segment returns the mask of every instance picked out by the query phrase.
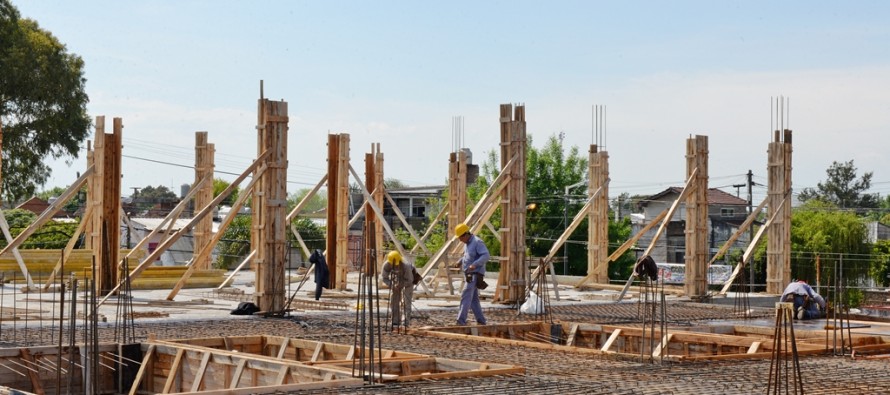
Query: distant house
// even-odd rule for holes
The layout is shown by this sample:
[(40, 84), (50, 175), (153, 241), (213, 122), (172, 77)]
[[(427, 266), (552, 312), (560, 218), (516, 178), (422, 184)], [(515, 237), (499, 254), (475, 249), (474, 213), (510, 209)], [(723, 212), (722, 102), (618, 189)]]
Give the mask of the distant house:
[[(50, 207), (51, 203), (44, 200), (35, 196), (16, 206), (17, 209), (21, 209), (33, 212), (34, 213), (39, 216), (48, 208)], [(69, 218), (73, 216), (72, 214), (62, 208), (53, 215), (53, 218)]]
[[(192, 258), (194, 250), (194, 244), (191, 232), (181, 237), (157, 259), (154, 265), (165, 266), (171, 266), (184, 265)], [(163, 218), (132, 217), (130, 221), (132, 228), (124, 226), (121, 230), (121, 244), (133, 246), (161, 226)], [(191, 219), (176, 219), (172, 226), (165, 226), (144, 244), (145, 256), (151, 255), (168, 232), (172, 233), (184, 228)], [(130, 262), (131, 267), (139, 263)]]
[[(710, 253), (715, 254), (720, 247), (733, 235), (747, 217), (747, 201), (715, 188), (710, 188), (707, 195), (708, 201), (708, 242)], [(651, 255), (657, 262), (672, 263), (685, 263), (685, 247), (686, 213), (685, 202), (681, 202), (667, 226), (664, 234), (660, 237), (652, 251)], [(663, 211), (669, 208), (682, 192), (682, 188), (676, 187), (671, 187), (642, 201), (638, 204), (642, 210), (642, 215), (632, 215), (633, 230), (635, 234)], [(645, 248), (649, 246), (656, 230), (656, 226), (640, 239), (636, 244)], [(744, 248), (749, 242), (748, 232), (744, 232), (734, 244), (739, 248)]]

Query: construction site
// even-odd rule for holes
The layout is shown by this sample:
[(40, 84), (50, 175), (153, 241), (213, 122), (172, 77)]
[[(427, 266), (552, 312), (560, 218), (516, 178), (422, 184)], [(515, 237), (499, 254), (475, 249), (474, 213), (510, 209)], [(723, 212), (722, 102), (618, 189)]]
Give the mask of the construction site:
[[(0, 252), (4, 280), (0, 292), (0, 394), (567, 394), (890, 394), (890, 323), (851, 312), (837, 284), (829, 285), (832, 309), (826, 318), (795, 321), (791, 303), (777, 303), (786, 285), (793, 280), (790, 261), (792, 131), (778, 125), (766, 147), (769, 196), (752, 210), (725, 247), (744, 234), (754, 234), (727, 281), (715, 287), (707, 276), (718, 255), (709, 251), (708, 136), (697, 134), (686, 139), (686, 182), (673, 202), (618, 248), (609, 247), (609, 153), (599, 144), (589, 145), (586, 200), (544, 257), (529, 258), (526, 243), (526, 106), (502, 103), (499, 108), (500, 132), (499, 174), (479, 201), (470, 202), (467, 196), (467, 156), (458, 146), (441, 164), (448, 177), (446, 207), (422, 229), (415, 229), (395, 210), (417, 247), (405, 248), (383, 218), (385, 206), (396, 207), (384, 186), (384, 150), (376, 143), (360, 156), (353, 153), (348, 133), (328, 134), (327, 173), (295, 208), (287, 210), (286, 171), (289, 134), (288, 103), (260, 96), (257, 105), (256, 158), (223, 192), (213, 196), (214, 146), (208, 132), (195, 132), (195, 180), (184, 199), (149, 236), (124, 249), (119, 228), (129, 226), (121, 210), (122, 118), (114, 118), (107, 132), (105, 116), (97, 116), (86, 170), (30, 227), (12, 239), (2, 220), (8, 243)], [(490, 251), (497, 268), (487, 274), (491, 287), (481, 292), (487, 325), (454, 325), (464, 278), (454, 265), (464, 252), (453, 230), (464, 222), (474, 234), (486, 228), (500, 240), (500, 251)], [(648, 257), (668, 225), (681, 211), (685, 219), (685, 278), (682, 285), (666, 285), (660, 273), (640, 271), (628, 278), (610, 278), (607, 264), (634, 247)], [(327, 190), (325, 258), (330, 280), (321, 298), (315, 297), (315, 270), (288, 267), (287, 236), (294, 235), (305, 257), (311, 254), (293, 223), (314, 193)], [(419, 255), (429, 259), (419, 270), (423, 278), (415, 287), (411, 326), (394, 330), (389, 321), (389, 289), (378, 282), (385, 255), (393, 249), (412, 264)], [(17, 248), (84, 186), (88, 204), (77, 231), (65, 249), (27, 250)], [(210, 255), (246, 199), (251, 199), (251, 250), (234, 270), (213, 269)], [(553, 261), (570, 234), (587, 221), (587, 276), (556, 276)], [(760, 239), (767, 247), (766, 292), (751, 292), (744, 272)], [(185, 234), (194, 239), (194, 253), (186, 266), (156, 266), (160, 255)], [(237, 186), (242, 189), (232, 208), (213, 232), (211, 213)], [(440, 250), (429, 250), (425, 243), (435, 225), (445, 225), (449, 237)], [(347, 210), (350, 185), (358, 185), (364, 200), (354, 216)], [(349, 229), (361, 223), (360, 257), (349, 253)], [(248, 315), (230, 315), (244, 302), (254, 303), (259, 310)], [(193, 216), (183, 219), (185, 205), (194, 204)], [(158, 236), (160, 240), (150, 253), (144, 245)], [(493, 214), (500, 213), (499, 227), (492, 224)], [(174, 230), (175, 220), (187, 223)], [(74, 248), (81, 237), (85, 248)]]

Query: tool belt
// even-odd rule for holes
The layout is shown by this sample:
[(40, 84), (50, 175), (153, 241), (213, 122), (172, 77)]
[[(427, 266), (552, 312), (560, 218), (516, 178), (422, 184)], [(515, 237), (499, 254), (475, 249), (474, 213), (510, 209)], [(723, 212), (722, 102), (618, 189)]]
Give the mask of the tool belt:
[[(476, 273), (465, 273), (467, 284), (475, 281), (475, 285), (477, 289), (483, 290), (487, 288), (488, 284), (484, 280), (484, 276), (480, 274)], [(474, 278), (475, 275), (475, 280)]]

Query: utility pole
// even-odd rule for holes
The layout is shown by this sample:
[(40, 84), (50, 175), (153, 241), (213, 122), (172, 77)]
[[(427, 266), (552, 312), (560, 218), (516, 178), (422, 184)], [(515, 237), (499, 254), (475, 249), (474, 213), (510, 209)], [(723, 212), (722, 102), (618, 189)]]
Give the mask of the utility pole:
[[(747, 190), (748, 194), (747, 198), (748, 204), (748, 216), (753, 212), (753, 194), (752, 190), (753, 186), (753, 173), (749, 168), (747, 175)], [(753, 263), (749, 262), (749, 273), (750, 278), (749, 285), (749, 291), (753, 289), (755, 278), (755, 272), (753, 267)], [(750, 225), (748, 230), (749, 234), (749, 243), (753, 241), (754, 235), (754, 227)]]

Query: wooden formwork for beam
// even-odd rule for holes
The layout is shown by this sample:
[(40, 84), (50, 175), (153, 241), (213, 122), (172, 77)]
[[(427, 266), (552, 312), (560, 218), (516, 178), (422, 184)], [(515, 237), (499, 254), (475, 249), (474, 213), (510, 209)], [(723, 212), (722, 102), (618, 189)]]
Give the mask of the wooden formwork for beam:
[(449, 193), (448, 198), (447, 235), (453, 235), (456, 225), (465, 221), (466, 217), (467, 195), (467, 157), (466, 152), (462, 151), (449, 153), (449, 184), (448, 182)]
[[(183, 392), (209, 394), (271, 393), (304, 389), (331, 388), (363, 385), (361, 378), (354, 378), (355, 365), (364, 351), (354, 346), (275, 336), (240, 336), (169, 341), (152, 340), (143, 345), (144, 358), (136, 380), (141, 386), (134, 386), (130, 393), (178, 393)], [(382, 381), (407, 381), (500, 375), (524, 373), (524, 368), (510, 365), (446, 359), (420, 354), (384, 349), (378, 362), (383, 369), (376, 378)]]
[[(771, 337), (774, 333), (774, 328), (737, 325), (730, 325), (690, 328), (676, 330), (645, 332), (642, 328), (622, 326), (565, 322), (552, 323), (538, 321), (534, 322), (479, 326), (428, 327), (409, 330), (411, 334), (425, 336), (492, 343), (568, 352), (598, 355), (614, 355), (629, 358), (639, 358), (641, 354), (675, 362), (710, 360), (754, 359), (772, 358), (774, 352)], [(822, 355), (831, 352), (831, 345), (824, 331), (796, 329), (798, 355)], [(890, 338), (876, 335), (853, 334), (850, 342), (856, 350), (890, 350)]]
[(687, 196), (685, 201), (686, 215), (686, 226), (685, 237), (686, 243), (685, 266), (686, 279), (685, 284), (686, 295), (693, 299), (699, 299), (705, 297), (708, 292), (708, 278), (707, 271), (709, 254), (708, 245), (708, 203), (707, 199), (708, 189), (708, 136), (697, 135), (686, 140), (687, 151), (686, 155), (687, 175), (695, 187)]
[(791, 197), (792, 131), (787, 129), (782, 132), (778, 130), (774, 131), (774, 138), (768, 148), (768, 189), (769, 209), (770, 213), (779, 211), (773, 224), (767, 231), (767, 293), (781, 294), (786, 286), (791, 280), (790, 254), (791, 244), (790, 238), (791, 216)]

